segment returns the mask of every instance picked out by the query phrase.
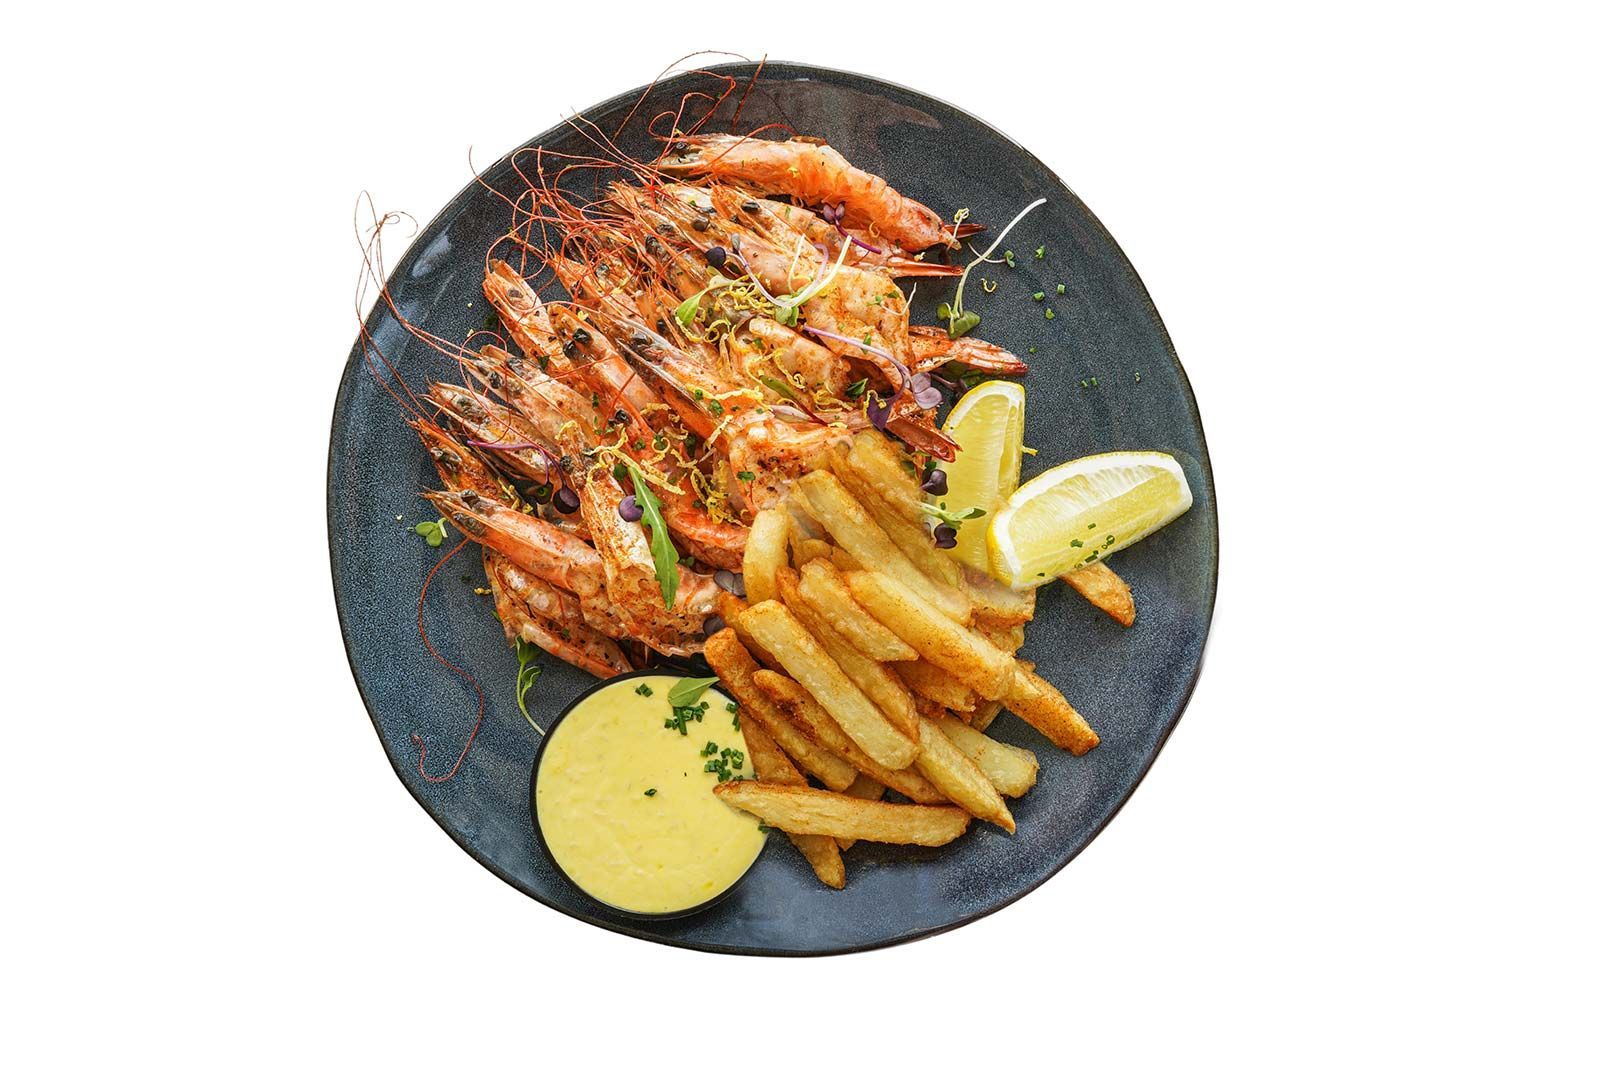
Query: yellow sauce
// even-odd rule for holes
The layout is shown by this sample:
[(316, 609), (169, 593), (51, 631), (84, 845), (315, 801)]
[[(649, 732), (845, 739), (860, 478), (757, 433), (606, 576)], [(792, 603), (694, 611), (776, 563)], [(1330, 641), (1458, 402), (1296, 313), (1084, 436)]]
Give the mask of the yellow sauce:
[[(588, 894), (616, 908), (642, 913), (669, 913), (693, 907), (714, 898), (740, 878), (753, 863), (766, 840), (757, 819), (730, 807), (712, 793), (719, 776), (705, 769), (707, 762), (722, 759), (723, 748), (740, 753), (727, 761), (732, 777), (754, 777), (740, 732), (735, 729), (728, 697), (712, 688), (695, 701), (707, 704), (700, 721), (687, 720), (685, 734), (663, 725), (675, 716), (667, 694), (682, 679), (671, 675), (634, 676), (591, 693), (562, 720), (546, 740), (536, 783), (536, 813), (547, 847), (561, 869)], [(712, 742), (718, 754), (704, 754)]]

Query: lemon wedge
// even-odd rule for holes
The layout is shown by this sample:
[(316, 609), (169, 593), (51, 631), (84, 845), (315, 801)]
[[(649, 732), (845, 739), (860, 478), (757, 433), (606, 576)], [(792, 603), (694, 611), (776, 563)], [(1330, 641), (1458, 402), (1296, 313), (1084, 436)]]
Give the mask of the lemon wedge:
[(954, 460), (940, 464), (947, 477), (948, 492), (936, 502), (953, 515), (970, 508), (981, 508), (984, 515), (962, 521), (951, 556), (978, 571), (989, 571), (987, 536), (992, 519), (1016, 489), (1020, 478), (1025, 393), (1021, 385), (1008, 381), (987, 381), (971, 389), (955, 405), (944, 422), (944, 432), (961, 447)]
[(1162, 452), (1128, 452), (1103, 453), (1065, 463), (1038, 475), (1016, 491), (987, 527), (987, 553), (990, 573), (1013, 588), (1032, 588), (1081, 566), (1099, 561), (1171, 522), (1191, 508), (1192, 495), (1181, 467), (1173, 457)]

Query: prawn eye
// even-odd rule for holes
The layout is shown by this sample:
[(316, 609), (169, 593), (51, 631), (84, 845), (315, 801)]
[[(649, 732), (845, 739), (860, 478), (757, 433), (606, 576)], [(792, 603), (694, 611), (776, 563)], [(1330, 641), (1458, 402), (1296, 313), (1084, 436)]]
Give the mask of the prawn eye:
[(721, 269), (726, 262), (728, 254), (727, 249), (720, 246), (713, 246), (706, 251), (705, 256), (707, 263), (715, 269)]

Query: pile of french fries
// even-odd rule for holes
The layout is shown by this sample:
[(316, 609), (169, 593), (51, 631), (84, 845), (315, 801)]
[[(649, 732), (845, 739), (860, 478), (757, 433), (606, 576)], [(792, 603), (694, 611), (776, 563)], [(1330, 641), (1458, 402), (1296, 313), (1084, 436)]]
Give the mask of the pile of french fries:
[[(924, 525), (920, 484), (900, 447), (874, 431), (860, 434), (824, 468), (803, 476), (784, 504), (757, 515), (743, 560), (744, 599), (726, 595), (720, 608), (729, 626), (708, 639), (704, 656), (741, 708), (741, 725), (756, 778), (717, 785), (719, 797), (787, 834), (826, 886), (844, 888), (843, 852), (858, 840), (938, 847), (963, 834), (974, 816), (1014, 832), (1006, 799), (1023, 796), (1034, 785), (1039, 764), (1033, 752), (990, 738), (984, 733), (1004, 706), (1063, 749), (1080, 756), (1099, 743), (1095, 732), (1064, 696), (1015, 655), (1034, 611), (1035, 593), (1015, 591), (967, 570), (933, 544)], [(1109, 569), (1099, 567), (1072, 585), (1125, 626), (1133, 619), (1132, 594)], [(910, 803), (885, 801), (890, 790)]]

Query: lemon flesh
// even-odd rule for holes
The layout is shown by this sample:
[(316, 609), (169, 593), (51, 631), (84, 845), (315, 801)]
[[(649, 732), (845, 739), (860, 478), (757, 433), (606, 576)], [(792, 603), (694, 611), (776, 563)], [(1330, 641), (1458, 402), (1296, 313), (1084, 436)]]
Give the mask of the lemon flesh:
[(1045, 471), (1015, 491), (986, 530), (989, 571), (1012, 588), (1033, 588), (1072, 570), (1099, 561), (1168, 524), (1190, 508), (1193, 498), (1182, 469), (1171, 455), (1157, 452), (1112, 452), (1081, 458)]
[(1025, 395), (1022, 385), (1007, 381), (988, 381), (973, 388), (958, 401), (944, 422), (944, 432), (961, 447), (954, 460), (939, 464), (948, 478), (948, 492), (937, 501), (952, 514), (974, 507), (983, 509), (984, 515), (961, 522), (956, 543), (949, 553), (965, 565), (984, 572), (989, 571), (988, 531), (994, 516), (1016, 489), (1020, 478)]

